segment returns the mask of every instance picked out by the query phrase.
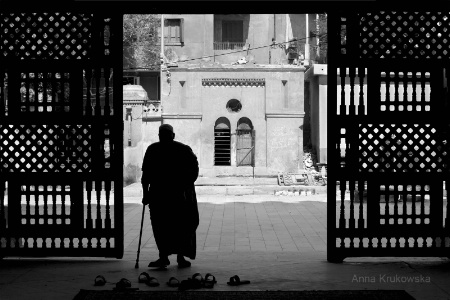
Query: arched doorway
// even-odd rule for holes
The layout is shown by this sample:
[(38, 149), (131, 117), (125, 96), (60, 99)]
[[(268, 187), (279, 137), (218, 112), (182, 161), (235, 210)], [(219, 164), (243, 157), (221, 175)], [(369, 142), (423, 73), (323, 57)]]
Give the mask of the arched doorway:
[(243, 117), (238, 120), (236, 134), (237, 139), (236, 142), (236, 166), (254, 166), (255, 140), (255, 134), (252, 123), (250, 119), (246, 117)]
[(228, 119), (224, 117), (221, 117), (216, 120), (214, 128), (214, 166), (231, 166), (231, 134), (230, 127), (231, 129), (230, 123)]

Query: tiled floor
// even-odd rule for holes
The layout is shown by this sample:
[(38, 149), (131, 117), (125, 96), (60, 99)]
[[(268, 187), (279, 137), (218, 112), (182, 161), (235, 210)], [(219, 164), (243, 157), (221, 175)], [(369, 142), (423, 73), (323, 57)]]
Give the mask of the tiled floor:
[[(137, 201), (127, 200), (125, 206), (125, 253), (123, 259), (79, 258), (46, 258), (42, 259), (6, 258), (0, 262), (0, 299), (72, 299), (80, 289), (111, 289), (118, 280), (128, 277), (134, 286), (144, 290), (171, 290), (165, 283), (172, 275), (183, 280), (197, 272), (204, 275), (209, 272), (215, 275), (218, 281), (215, 290), (296, 290), (329, 289), (403, 289), (418, 299), (450, 299), (450, 261), (443, 258), (360, 258), (348, 259), (342, 264), (329, 263), (326, 259), (326, 209), (325, 196), (308, 198), (264, 196), (249, 195), (237, 197), (199, 196), (200, 223), (197, 233), (197, 257), (189, 269), (177, 269), (174, 257), (170, 257), (172, 263), (166, 271), (151, 270), (146, 267), (149, 261), (155, 259), (158, 254), (152, 234), (148, 211), (146, 211), (139, 270), (134, 268), (138, 244), (142, 205)], [(161, 286), (154, 289), (136, 281), (142, 270), (159, 279)], [(242, 278), (251, 280), (251, 285), (231, 287), (225, 283), (236, 273)], [(423, 277), (430, 280), (423, 282), (386, 282), (386, 276), (403, 279)], [(93, 287), (94, 276), (103, 274), (109, 283), (103, 287)], [(370, 278), (366, 282), (357, 278)]]
[[(205, 197), (199, 196), (199, 204), (200, 223), (197, 232), (197, 249), (201, 251), (221, 251), (225, 252), (240, 251), (292, 251), (299, 252), (313, 251), (322, 253), (326, 251), (326, 202), (293, 202), (291, 198), (291, 203), (278, 201), (281, 197), (269, 196), (260, 196), (260, 203), (236, 202), (220, 202), (220, 197)], [(137, 247), (142, 206), (134, 204), (125, 204), (125, 221), (127, 225), (125, 231), (125, 249), (133, 249)], [(152, 233), (149, 217), (149, 213), (146, 209), (145, 214), (142, 244), (144, 249), (157, 250)], [(243, 197), (234, 197), (236, 201), (243, 200)]]

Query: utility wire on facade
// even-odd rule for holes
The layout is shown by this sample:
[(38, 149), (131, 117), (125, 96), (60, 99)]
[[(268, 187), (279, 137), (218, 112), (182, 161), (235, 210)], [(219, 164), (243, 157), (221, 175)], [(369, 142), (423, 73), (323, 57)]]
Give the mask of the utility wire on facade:
[[(268, 45), (257, 47), (239, 50), (220, 54), (205, 56), (197, 58), (193, 58), (184, 60), (181, 62), (185, 62), (194, 60), (198, 60), (206, 58), (213, 57), (228, 55), (237, 53), (242, 52), (244, 52), (258, 49), (277, 46), (293, 42), (295, 42), (312, 38), (316, 37), (317, 36), (313, 36), (311, 37), (307, 37), (299, 39), (291, 40), (291, 41), (275, 43)], [(123, 70), (149, 69), (153, 69), (155, 68), (145, 67), (136, 67), (134, 68), (126, 68)], [(312, 47), (316, 48), (319, 46), (313, 46)], [(326, 34), (322, 35), (326, 37)]]

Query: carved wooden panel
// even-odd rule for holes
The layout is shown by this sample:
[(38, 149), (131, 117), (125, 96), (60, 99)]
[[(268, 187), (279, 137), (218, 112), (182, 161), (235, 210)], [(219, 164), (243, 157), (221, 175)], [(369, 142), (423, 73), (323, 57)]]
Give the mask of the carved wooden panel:
[(381, 12), (363, 13), (359, 15), (359, 45), (361, 58), (402, 58), (427, 59), (431, 58), (442, 59), (447, 58), (450, 53), (449, 44), (450, 46), (450, 14), (447, 12), (409, 12), (379, 11)]
[(1, 159), (3, 172), (90, 172), (92, 168), (91, 162), (92, 152), (92, 131), (90, 125), (14, 125), (0, 126), (0, 136), (2, 157)]
[(448, 66), (443, 60), (449, 57), (450, 14), (446, 12), (342, 12), (328, 15), (332, 30), (329, 34), (329, 56), (328, 75), (329, 85), (338, 87), (330, 90), (328, 103), (329, 111), (329, 143), (332, 147), (329, 156), (333, 158), (328, 165), (328, 224), (336, 224), (328, 228), (328, 261), (339, 262), (348, 257), (371, 256), (450, 256), (450, 231), (448, 203), (443, 193), (448, 190), (450, 122), (450, 111), (448, 87)]
[(428, 124), (421, 125), (417, 124), (368, 124), (359, 126), (359, 172), (428, 172), (432, 171), (441, 172), (449, 172), (448, 163), (449, 157), (448, 140), (440, 138), (435, 127)]
[(86, 12), (88, 13), (0, 13), (0, 256), (97, 256), (122, 258), (123, 254), (123, 212), (122, 175), (123, 158), (122, 151), (122, 114), (115, 114), (114, 107), (122, 108), (121, 73), (121, 46), (122, 14), (110, 15)]
[(92, 15), (86, 14), (62, 13), (44, 13), (40, 14), (12, 13), (10, 14), (1, 14), (2, 20), (0, 29), (2, 33), (2, 37), (1, 52), (4, 57), (24, 59), (73, 59), (90, 58), (92, 53), (92, 25), (93, 20)]

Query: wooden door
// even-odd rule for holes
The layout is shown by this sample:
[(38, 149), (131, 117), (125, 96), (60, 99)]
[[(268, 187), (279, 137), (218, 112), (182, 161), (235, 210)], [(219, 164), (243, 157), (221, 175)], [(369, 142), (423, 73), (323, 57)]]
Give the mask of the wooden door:
[(237, 139), (236, 142), (236, 154), (237, 166), (254, 166), (254, 153), (255, 147), (254, 130), (248, 129), (237, 129), (236, 134)]

